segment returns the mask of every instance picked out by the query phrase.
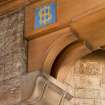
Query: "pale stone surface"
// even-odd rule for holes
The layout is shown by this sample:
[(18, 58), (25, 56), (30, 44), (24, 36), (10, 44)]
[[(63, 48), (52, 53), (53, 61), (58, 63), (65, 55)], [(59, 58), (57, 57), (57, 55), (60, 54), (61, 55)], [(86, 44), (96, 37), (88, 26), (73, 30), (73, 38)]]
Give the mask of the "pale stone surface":
[(23, 39), (23, 35), (24, 17), (24, 10), (19, 10), (14, 13), (10, 14), (0, 17), (0, 105), (14, 105), (18, 103), (21, 99), (21, 91), (20, 87), (21, 83), (20, 78), (21, 75), (26, 72), (26, 55), (25, 40)]
[(92, 99), (85, 99), (77, 98), (73, 98), (70, 103), (70, 105), (95, 105), (94, 102), (94, 100)]
[(71, 86), (72, 85), (74, 89), (74, 97), (71, 102), (70, 100), (70, 105), (105, 105), (105, 51), (98, 51), (94, 53), (76, 62), (76, 63), (70, 70), (71, 73), (68, 73), (68, 75), (65, 81), (65, 82)]
[(81, 98), (92, 99), (100, 99), (101, 97), (101, 95), (100, 90), (92, 89), (87, 89), (89, 88), (85, 89), (75, 89), (75, 97)]
[(102, 100), (101, 103), (101, 105), (105, 105), (105, 100)]
[(7, 80), (0, 84), (0, 105), (12, 105), (16, 103), (20, 102), (21, 98), (20, 82), (20, 80), (16, 78), (14, 79)]
[[(1, 73), (0, 74), (0, 80), (4, 80), (15, 77), (16, 76), (21, 74), (26, 71), (26, 67), (25, 69), (26, 63), (25, 46), (25, 41), (23, 39), (23, 34), (24, 18), (24, 12), (22, 9), (21, 11), (17, 11), (17, 12), (10, 15), (6, 15), (0, 18), (0, 59), (1, 61), (0, 66), (1, 64), (0, 68), (0, 72), (3, 72)], [(2, 77), (1, 75), (3, 75), (3, 79)]]
[(88, 88), (95, 89), (99, 89), (100, 87), (101, 81), (101, 77), (99, 76), (91, 76), (85, 75), (81, 75), (77, 76), (79, 75), (74, 75), (74, 82), (75, 80), (74, 84), (75, 83), (74, 87), (77, 88), (86, 88), (90, 89)]
[(23, 42), (23, 33), (24, 17), (24, 13), (22, 12), (17, 12), (11, 15), (5, 16), (0, 18), (0, 40), (1, 38), (0, 43), (0, 51), (1, 49), (0, 53), (0, 57), (1, 56), (7, 55), (7, 54), (15, 51), (19, 51), (20, 49), (20, 51), (24, 49)]
[(102, 67), (102, 73), (103, 71), (102, 76), (102, 84), (105, 85), (105, 64), (103, 64)]
[(96, 75), (94, 76), (98, 75), (102, 75), (102, 66), (103, 68), (102, 63), (98, 62), (93, 60), (94, 61), (88, 60), (83, 61), (85, 60), (82, 61), (79, 61), (77, 62), (75, 67), (74, 68), (74, 72), (75, 74), (79, 74), (80, 76), (80, 74), (87, 75)]
[(4, 64), (5, 64), (3, 59), (1, 57), (0, 62), (0, 81), (2, 81), (4, 77)]
[[(50, 86), (47, 86), (45, 93), (43, 98), (45, 98), (43, 100), (47, 102), (45, 103), (50, 103), (47, 105), (51, 105), (51, 104), (56, 102), (56, 105), (60, 105), (59, 104), (62, 98), (62, 94), (61, 91), (60, 91), (52, 85), (48, 85)], [(53, 98), (51, 99), (49, 99), (49, 96)]]

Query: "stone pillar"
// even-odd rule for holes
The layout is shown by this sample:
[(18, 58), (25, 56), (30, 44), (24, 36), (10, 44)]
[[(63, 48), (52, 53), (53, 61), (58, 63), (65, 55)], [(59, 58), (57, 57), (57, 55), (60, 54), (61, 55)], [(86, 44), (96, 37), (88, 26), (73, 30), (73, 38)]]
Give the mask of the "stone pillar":
[(26, 72), (26, 52), (25, 41), (23, 37), (24, 17), (24, 10), (20, 10), (11, 14), (5, 15), (0, 17), (0, 105), (13, 105), (19, 102), (21, 99), (20, 81), (19, 78), (22, 74)]

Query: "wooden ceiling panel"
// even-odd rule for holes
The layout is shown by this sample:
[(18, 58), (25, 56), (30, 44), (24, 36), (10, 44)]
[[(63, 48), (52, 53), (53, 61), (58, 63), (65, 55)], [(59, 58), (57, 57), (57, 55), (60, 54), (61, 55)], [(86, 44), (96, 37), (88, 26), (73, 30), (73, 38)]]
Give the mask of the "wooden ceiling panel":
[[(94, 11), (99, 10), (101, 8), (105, 7), (105, 0), (43, 0), (45, 1), (40, 1), (36, 3), (32, 3), (34, 4), (28, 6), (27, 8), (26, 6), (26, 16), (25, 23), (26, 21), (25, 33), (25, 37), (28, 39), (32, 39), (37, 37), (42, 36), (47, 33), (49, 33), (53, 31), (57, 30), (66, 26), (69, 26), (71, 23), (71, 21), (79, 17), (90, 13), (94, 13)], [(56, 15), (57, 19), (55, 23), (50, 25), (47, 25), (47, 26), (36, 29), (34, 29), (35, 19), (35, 11), (36, 7), (42, 7), (47, 4), (51, 4), (49, 3), (54, 2), (56, 5)]]

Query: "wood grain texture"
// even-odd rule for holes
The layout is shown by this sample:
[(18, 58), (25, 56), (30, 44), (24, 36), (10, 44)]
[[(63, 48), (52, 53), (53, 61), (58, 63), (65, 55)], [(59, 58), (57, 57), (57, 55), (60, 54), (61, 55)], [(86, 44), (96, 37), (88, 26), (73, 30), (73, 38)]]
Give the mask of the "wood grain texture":
[(73, 20), (71, 24), (71, 28), (72, 26), (73, 30), (77, 31), (75, 32), (78, 33), (79, 37), (84, 40), (87, 40), (94, 48), (95, 49), (99, 46), (105, 45), (105, 29), (104, 31), (105, 23), (105, 14), (104, 16), (105, 12), (105, 5), (104, 7), (99, 9), (99, 10), (94, 11), (94, 13), (90, 13), (86, 15), (85, 15)]
[[(69, 35), (71, 32), (70, 33), (70, 28), (68, 27), (66, 28), (65, 28), (61, 30), (56, 31), (52, 33), (46, 35), (42, 37), (37, 38), (30, 41), (29, 40), (28, 47), (28, 71), (39, 70), (41, 70), (43, 67), (44, 62), (47, 56), (48, 54), (49, 56), (49, 52), (50, 50), (54, 51), (52, 50), (58, 50), (56, 49), (52, 49), (52, 47), (51, 47), (53, 43), (54, 45), (55, 41), (56, 43), (54, 46), (56, 46), (58, 44), (57, 41), (58, 38), (59, 40), (61, 36), (64, 37), (63, 39), (65, 39), (65, 35), (66, 36), (68, 36), (67, 42), (69, 42), (70, 38), (69, 40)], [(59, 46), (59, 44), (57, 48), (60, 47), (62, 48), (62, 46)], [(62, 44), (65, 42), (61, 41)], [(46, 66), (46, 63), (45, 64)]]
[(39, 0), (33, 0), (35, 1), (31, 0), (0, 0), (0, 16), (14, 11), (14, 10), (18, 10), (17, 9), (25, 7), (33, 2), (37, 2)]

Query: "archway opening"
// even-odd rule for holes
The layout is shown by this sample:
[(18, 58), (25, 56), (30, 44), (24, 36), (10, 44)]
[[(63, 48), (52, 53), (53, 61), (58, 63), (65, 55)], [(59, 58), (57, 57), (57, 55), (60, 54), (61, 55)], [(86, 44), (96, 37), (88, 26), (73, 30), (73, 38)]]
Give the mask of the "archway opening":
[[(93, 62), (88, 66), (91, 66), (92, 63), (98, 64), (98, 62), (105, 62), (105, 50), (101, 49), (96, 51), (91, 52), (93, 53), (88, 54), (87, 53), (85, 57), (83, 53), (83, 58), (81, 55), (81, 58), (76, 61), (75, 61), (73, 65), (71, 65), (71, 62), (74, 60), (71, 60), (71, 55), (70, 57), (71, 52), (69, 48), (69, 46), (65, 48), (57, 57), (54, 62), (52, 66), (51, 73), (51, 75), (55, 78), (59, 80), (62, 80), (62, 76), (65, 75), (65, 72), (66, 71), (68, 71), (68, 73), (66, 73), (67, 74), (69, 75), (69, 73), (72, 68), (73, 67), (77, 67), (74, 65), (78, 64), (79, 66), (79, 62), (84, 62), (84, 66), (86, 62)], [(94, 68), (94, 65), (93, 66)], [(80, 71), (81, 73), (81, 70)], [(91, 70), (90, 71), (91, 73)]]

